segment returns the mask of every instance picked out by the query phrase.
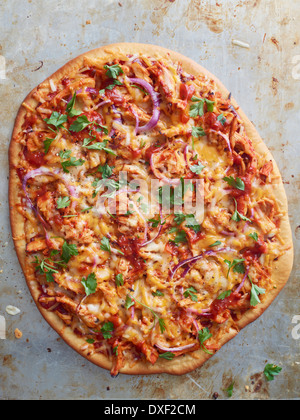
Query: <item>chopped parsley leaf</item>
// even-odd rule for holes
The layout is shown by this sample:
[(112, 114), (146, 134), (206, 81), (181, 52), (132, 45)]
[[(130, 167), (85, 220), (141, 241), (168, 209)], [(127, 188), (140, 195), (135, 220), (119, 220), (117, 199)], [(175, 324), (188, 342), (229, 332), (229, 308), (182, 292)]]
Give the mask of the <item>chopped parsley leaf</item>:
[(117, 64), (109, 66), (107, 65), (106, 65), (103, 67), (107, 70), (106, 72), (106, 76), (113, 79), (116, 79), (119, 75), (124, 73), (120, 65)]
[(116, 286), (120, 286), (124, 285), (124, 281), (122, 273), (120, 273), (116, 275), (115, 280)]
[(198, 302), (198, 299), (196, 294), (194, 294), (198, 292), (197, 291), (194, 287), (191, 287), (187, 289), (186, 290), (183, 294), (185, 298), (190, 298), (192, 301), (197, 302)]
[(250, 295), (250, 305), (254, 307), (255, 306), (259, 303), (260, 303), (260, 300), (258, 296), (265, 293), (265, 289), (259, 287), (252, 282), (249, 276), (248, 277), (252, 285)]
[(66, 107), (66, 111), (70, 117), (72, 117), (80, 115), (82, 112), (79, 110), (75, 110), (74, 107), (76, 99), (76, 91), (75, 91), (72, 98), (68, 103)]
[(229, 267), (228, 270), (227, 275), (226, 277), (228, 278), (230, 270), (233, 269), (233, 272), (239, 273), (243, 273), (245, 272), (245, 268), (243, 262), (246, 260), (244, 259), (234, 259), (231, 263), (231, 261), (225, 259), (224, 261), (228, 266)]
[(167, 352), (159, 354), (159, 358), (162, 358), (167, 360), (171, 360), (175, 357), (174, 353), (170, 352)]
[(104, 323), (101, 329), (102, 334), (104, 339), (108, 339), (112, 338), (112, 333), (114, 330), (114, 326), (112, 322), (107, 322), (105, 323)]
[(200, 342), (201, 347), (204, 352), (208, 354), (213, 354), (212, 352), (207, 349), (204, 345), (204, 342), (208, 340), (208, 339), (212, 337), (212, 335), (207, 327), (202, 328), (204, 329), (198, 331), (198, 338)]
[(74, 121), (70, 127), (70, 131), (76, 132), (80, 132), (91, 124), (94, 124), (94, 122), (89, 121), (86, 115), (81, 115)]
[(278, 375), (281, 372), (282, 368), (276, 365), (272, 364), (266, 364), (264, 370), (264, 374), (268, 382), (274, 380), (274, 376)]
[(237, 202), (235, 198), (233, 198), (233, 199), (235, 203), (235, 209), (234, 214), (233, 214), (231, 219), (237, 222), (243, 220), (243, 221), (247, 221), (251, 223), (252, 223), (252, 221), (238, 212), (237, 207)]
[(56, 111), (54, 111), (49, 118), (44, 119), (45, 122), (49, 125), (53, 125), (56, 129), (63, 128), (63, 124), (67, 121), (67, 115), (64, 115)]
[(69, 206), (71, 202), (70, 198), (66, 196), (62, 197), (59, 197), (56, 202), (56, 208), (58, 209), (65, 208)]
[(228, 184), (234, 188), (244, 191), (245, 189), (245, 185), (243, 181), (238, 177), (235, 179), (231, 176), (227, 177), (225, 177), (222, 179), (228, 183)]
[(76, 245), (74, 244), (69, 244), (65, 241), (62, 247), (62, 260), (66, 263), (68, 263), (72, 256), (77, 256), (79, 253)]
[(91, 273), (86, 277), (88, 278), (82, 278), (81, 284), (84, 286), (85, 290), (86, 296), (88, 296), (91, 294), (95, 293), (97, 285), (97, 281), (95, 273)]
[(111, 249), (109, 239), (105, 237), (104, 236), (101, 240), (100, 250), (101, 249), (103, 250), (111, 253)]

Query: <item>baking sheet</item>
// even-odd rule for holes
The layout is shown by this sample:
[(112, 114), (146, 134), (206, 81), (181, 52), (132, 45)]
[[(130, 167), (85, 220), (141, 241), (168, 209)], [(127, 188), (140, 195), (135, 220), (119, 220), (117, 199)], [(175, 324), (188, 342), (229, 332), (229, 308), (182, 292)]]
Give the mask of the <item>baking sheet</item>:
[[(300, 178), (298, 160), (300, 149), (299, 135), (300, 85), (300, 7), (298, 2), (283, 0), (229, 0), (225, 1), (183, 0), (91, 0), (87, 2), (66, 0), (2, 0), (0, 6), (0, 160), (1, 164), (0, 195), (0, 319), (2, 328), (5, 321), (6, 339), (0, 339), (0, 399), (186, 399), (193, 400), (217, 398), (222, 399), (228, 398), (224, 390), (234, 381), (233, 399), (299, 399), (300, 395), (300, 344), (299, 269), (299, 245), (300, 239), (299, 196)], [(288, 284), (266, 312), (227, 344), (202, 367), (191, 373), (179, 377), (167, 375), (139, 376), (120, 375), (115, 379), (106, 371), (91, 364), (66, 345), (42, 318), (32, 300), (17, 260), (10, 231), (8, 209), (8, 169), (7, 152), (15, 117), (19, 106), (29, 91), (69, 60), (90, 49), (114, 42), (136, 42), (156, 44), (178, 51), (205, 66), (225, 84), (257, 128), (276, 159), (283, 177), (289, 202), (289, 211), (295, 247), (295, 264)], [(262, 372), (266, 363), (274, 363), (282, 367), (281, 373), (271, 382), (266, 381)], [(20, 308), (20, 313), (14, 316), (6, 313), (5, 309), (8, 304)], [(233, 44), (232, 39), (250, 44), (248, 49)], [(14, 332), (17, 327), (24, 335), (16, 340)]]

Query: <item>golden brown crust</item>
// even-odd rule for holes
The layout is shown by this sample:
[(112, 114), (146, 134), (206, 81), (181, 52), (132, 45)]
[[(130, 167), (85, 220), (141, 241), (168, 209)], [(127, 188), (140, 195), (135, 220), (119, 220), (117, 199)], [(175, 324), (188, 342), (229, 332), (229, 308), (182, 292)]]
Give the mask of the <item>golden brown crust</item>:
[[(21, 147), (17, 140), (17, 135), (21, 129), (25, 114), (25, 109), (23, 105), (19, 109), (16, 119), (9, 151), (10, 172), (9, 189), (9, 197), (11, 228), (17, 255), (32, 296), (44, 318), (71, 347), (88, 360), (106, 369), (111, 369), (111, 362), (104, 356), (100, 354), (89, 355), (86, 350), (82, 350), (85, 340), (76, 336), (70, 328), (65, 326), (62, 320), (53, 313), (42, 308), (38, 301), (39, 291), (34, 277), (30, 272), (26, 264), (24, 225), (24, 217), (18, 212), (17, 207), (20, 203), (20, 182), (15, 168), (18, 163), (18, 157)], [(277, 287), (269, 292), (264, 301), (246, 313), (236, 324), (239, 329), (243, 328), (262, 314), (272, 302), (287, 282), (293, 263), (293, 247), (291, 231), (288, 216), (287, 200), (279, 170), (270, 152), (253, 125), (233, 98), (231, 98), (232, 103), (238, 110), (239, 114), (243, 121), (247, 134), (251, 140), (258, 155), (264, 155), (269, 160), (273, 161), (276, 184), (276, 194), (282, 215), (280, 234), (285, 243), (286, 253), (281, 256), (276, 263), (272, 277)], [(180, 62), (184, 71), (193, 74), (202, 73), (215, 80), (217, 87), (224, 97), (228, 96), (229, 92), (220, 81), (202, 66), (182, 55), (164, 48), (153, 45), (130, 43), (120, 43), (102, 47), (81, 55), (68, 63), (48, 78), (28, 95), (23, 102), (29, 106), (34, 107), (37, 103), (33, 96), (37, 89), (43, 87), (48, 88), (50, 78), (54, 83), (63, 77), (81, 67), (85, 58), (95, 60), (100, 64), (127, 54), (146, 54), (155, 58), (169, 58), (175, 62)], [(211, 356), (201, 350), (168, 361), (160, 358), (154, 365), (140, 361), (131, 366), (125, 363), (120, 372), (127, 374), (143, 374), (166, 373), (180, 375), (188, 372), (200, 366)], [(220, 341), (221, 346), (231, 339), (239, 332), (232, 328)]]

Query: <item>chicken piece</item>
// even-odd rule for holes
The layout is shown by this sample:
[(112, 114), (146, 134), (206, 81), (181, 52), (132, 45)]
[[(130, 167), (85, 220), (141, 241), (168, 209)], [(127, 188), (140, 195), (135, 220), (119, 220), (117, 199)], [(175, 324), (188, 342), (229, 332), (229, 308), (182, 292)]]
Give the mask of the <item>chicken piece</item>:
[(46, 193), (42, 195), (37, 198), (37, 206), (39, 210), (45, 218), (46, 220), (50, 220), (54, 217), (54, 213), (56, 206), (56, 204), (53, 195), (50, 191), (47, 191)]
[(132, 64), (131, 66), (133, 70), (136, 77), (139, 78), (146, 80), (147, 82), (151, 84), (152, 83), (149, 72), (148, 71), (142, 64), (136, 61), (137, 62), (132, 62)]
[(137, 343), (136, 346), (139, 350), (140, 351), (145, 355), (147, 360), (152, 364), (153, 364), (157, 361), (158, 357), (158, 353), (156, 349), (143, 341), (144, 342)]
[(171, 74), (169, 70), (162, 64), (157, 61), (149, 68), (150, 72), (156, 77), (158, 85), (161, 89), (168, 100), (175, 103), (178, 98), (176, 94), (176, 85), (174, 79)]
[(255, 151), (251, 143), (247, 137), (236, 132), (232, 137), (232, 147), (233, 151), (232, 151), (234, 162), (234, 166), (238, 166), (239, 172), (239, 176), (247, 175), (251, 179), (255, 176), (257, 169), (257, 159)]
[(259, 175), (261, 179), (263, 182), (264, 183), (266, 182), (267, 178), (273, 170), (273, 163), (271, 159), (270, 161), (266, 162), (259, 171)]
[(96, 316), (90, 312), (87, 305), (83, 305), (83, 304), (78, 306), (77, 314), (84, 323), (90, 328), (97, 328), (99, 324), (100, 321), (99, 320)]
[(274, 221), (275, 209), (275, 205), (273, 201), (268, 199), (263, 199), (265, 200), (260, 200), (254, 208), (254, 214), (253, 218), (262, 230), (264, 234), (266, 234), (272, 231), (275, 232), (277, 231), (277, 227)]
[(35, 238), (30, 242), (26, 245), (26, 251), (29, 253), (41, 251), (45, 250), (47, 247), (46, 239), (44, 238), (38, 237), (40, 238)]

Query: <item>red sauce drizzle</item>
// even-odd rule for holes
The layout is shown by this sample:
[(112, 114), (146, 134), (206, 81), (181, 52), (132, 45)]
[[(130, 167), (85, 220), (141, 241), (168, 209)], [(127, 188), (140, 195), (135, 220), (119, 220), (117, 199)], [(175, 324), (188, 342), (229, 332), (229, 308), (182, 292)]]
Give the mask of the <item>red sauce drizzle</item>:
[(123, 252), (125, 256), (131, 263), (134, 268), (139, 271), (144, 269), (144, 263), (143, 259), (139, 256), (139, 244), (138, 240), (129, 238), (125, 235), (121, 235), (118, 239), (118, 243), (122, 252)]

